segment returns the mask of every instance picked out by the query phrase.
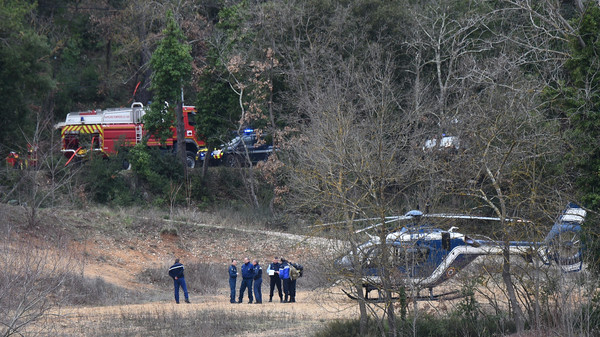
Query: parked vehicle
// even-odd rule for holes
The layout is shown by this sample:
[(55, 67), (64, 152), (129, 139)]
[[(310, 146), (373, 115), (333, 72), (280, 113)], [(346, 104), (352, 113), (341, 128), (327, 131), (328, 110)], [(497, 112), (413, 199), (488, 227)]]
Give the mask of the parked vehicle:
[[(91, 153), (97, 153), (107, 156), (115, 154), (117, 150), (117, 145), (124, 146), (133, 146), (141, 142), (147, 131), (144, 127), (142, 118), (146, 113), (146, 109), (142, 103), (136, 102), (129, 108), (114, 108), (103, 110), (93, 110), (69, 113), (64, 122), (56, 126), (61, 128), (62, 151), (69, 160), (86, 157)], [(191, 106), (183, 106), (183, 115), (185, 130), (185, 139), (180, 143), (177, 138), (176, 128), (172, 127), (172, 136), (163, 143), (151, 136), (147, 142), (147, 146), (164, 148), (175, 153), (178, 144), (183, 144), (186, 150), (188, 167), (193, 168), (196, 163), (196, 154), (207, 151), (205, 142), (197, 138), (193, 116), (196, 112), (195, 107)], [(128, 162), (123, 164), (128, 167)]]
[(232, 167), (246, 166), (250, 163), (255, 164), (260, 161), (266, 161), (273, 151), (273, 146), (272, 137), (268, 134), (259, 134), (253, 129), (248, 128), (243, 130), (241, 134), (237, 135), (230, 141), (226, 144), (221, 145), (221, 148), (211, 152), (211, 161), (213, 165), (224, 165)]

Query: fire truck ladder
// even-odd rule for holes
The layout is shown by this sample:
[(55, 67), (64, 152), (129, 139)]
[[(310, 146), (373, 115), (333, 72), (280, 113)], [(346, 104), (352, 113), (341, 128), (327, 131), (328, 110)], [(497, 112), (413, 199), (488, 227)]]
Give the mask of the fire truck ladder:
[(140, 143), (142, 140), (143, 133), (142, 129), (142, 125), (140, 124), (139, 124), (135, 126), (136, 140), (136, 144)]

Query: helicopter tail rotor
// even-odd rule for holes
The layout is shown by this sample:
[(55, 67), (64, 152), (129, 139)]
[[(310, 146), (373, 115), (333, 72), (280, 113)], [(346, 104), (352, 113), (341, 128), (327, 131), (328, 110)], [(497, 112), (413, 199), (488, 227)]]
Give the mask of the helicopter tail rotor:
[(573, 204), (569, 204), (567, 208), (554, 225), (544, 241), (546, 244), (546, 257), (551, 261), (559, 265), (564, 272), (581, 271), (583, 263), (583, 252), (584, 248), (581, 239), (581, 225), (586, 215), (586, 211), (577, 205)]

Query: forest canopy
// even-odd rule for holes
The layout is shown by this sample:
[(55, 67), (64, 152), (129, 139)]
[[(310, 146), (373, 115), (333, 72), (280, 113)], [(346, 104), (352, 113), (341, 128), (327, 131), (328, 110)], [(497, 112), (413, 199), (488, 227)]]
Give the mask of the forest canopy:
[[(550, 303), (540, 291), (539, 269), (515, 261), (510, 242), (540, 240), (557, 218), (556, 213), (572, 201), (584, 207), (589, 214), (580, 237), (578, 227), (574, 243), (585, 241), (587, 270), (597, 274), (600, 269), (596, 219), (600, 206), (600, 6), (597, 0), (155, 0), (39, 0), (0, 0), (0, 153), (39, 151), (34, 173), (27, 163), (4, 173), (1, 186), (4, 202), (17, 195), (27, 201), (30, 226), (35, 227), (37, 207), (53, 205), (62, 191), (77, 208), (89, 200), (119, 206), (138, 203), (168, 207), (171, 215), (176, 204), (200, 208), (218, 201), (242, 202), (254, 210), (265, 210), (273, 226), (303, 226), (308, 223), (342, 223), (328, 235), (347, 244), (357, 265), (361, 239), (354, 227), (357, 219), (379, 219), (384, 224), (389, 217), (413, 210), (474, 213), (499, 219), (499, 224), (483, 233), (497, 242), (501, 280), (497, 281), (507, 304), (496, 311), (507, 311), (516, 331), (545, 322), (541, 306)], [(70, 112), (132, 106), (135, 101), (150, 109), (143, 120), (155, 139), (184, 139), (184, 106), (195, 106), (196, 115), (189, 114), (187, 133), (201, 135), (205, 149), (178, 147), (181, 162), (163, 154), (178, 146), (150, 148), (143, 143), (140, 130), (140, 141), (111, 157), (69, 164), (60, 151), (57, 125)], [(272, 152), (267, 160), (208, 171), (210, 151), (241, 135), (249, 128), (258, 146), (270, 143)], [(402, 296), (399, 317), (406, 318), (408, 291), (421, 292), (399, 283), (384, 268), (378, 290), (384, 298), (380, 330), (396, 331), (395, 295)], [(346, 278), (358, 298), (361, 336), (367, 327), (367, 302), (362, 293), (362, 276), (356, 270)], [(590, 298), (588, 317), (598, 316), (598, 285), (591, 280), (578, 298)], [(379, 249), (376, 257), (384, 264), (390, 262), (388, 249)], [(194, 164), (204, 155), (203, 165), (188, 175), (187, 160)], [(479, 308), (466, 301), (464, 311), (477, 316)], [(387, 243), (383, 225), (376, 232), (379, 244)], [(548, 287), (563, 276), (547, 275)], [(547, 314), (549, 324), (564, 321)], [(42, 190), (40, 175), (48, 182), (48, 190)], [(176, 119), (178, 137), (172, 136)], [(90, 150), (99, 138), (91, 137)]]
[[(540, 180), (534, 195), (519, 194), (517, 203), (545, 199), (582, 200), (593, 209), (600, 207), (598, 171), (598, 143), (597, 80), (598, 3), (594, 1), (467, 1), (383, 1), (379, 0), (287, 1), (90, 1), (82, 0), (40, 1), (6, 0), (0, 6), (0, 96), (3, 102), (0, 136), (2, 154), (25, 147), (41, 121), (60, 122), (68, 112), (130, 105), (134, 100), (148, 105), (161, 90), (181, 91), (186, 104), (198, 107), (197, 128), (211, 148), (227, 140), (231, 131), (250, 125), (271, 134), (282, 150), (276, 161), (288, 163), (287, 170), (272, 181), (274, 188), (294, 180), (295, 172), (309, 172), (313, 164), (306, 153), (324, 153), (328, 149), (368, 152), (365, 157), (344, 159), (391, 164), (385, 191), (394, 186), (390, 201), (401, 199), (419, 207), (440, 197), (439, 190), (457, 191), (457, 180), (483, 179), (485, 166), (501, 165), (513, 186), (505, 188), (519, 191), (527, 183), (518, 179), (535, 173)], [(151, 58), (163, 38), (169, 12), (188, 47), (191, 76), (180, 82), (184, 88), (157, 88)], [(461, 141), (461, 152), (442, 161), (423, 155), (423, 143), (446, 135)], [(321, 132), (336, 127), (353, 131), (339, 139)], [(457, 175), (456, 167), (463, 168), (462, 177), (451, 178), (453, 186), (432, 177), (447, 174)], [(522, 161), (526, 158), (536, 158), (536, 173)], [(323, 212), (305, 203), (293, 203), (301, 209)], [(300, 184), (280, 190), (297, 189), (294, 195), (304, 195)], [(470, 194), (463, 182), (461, 193)]]

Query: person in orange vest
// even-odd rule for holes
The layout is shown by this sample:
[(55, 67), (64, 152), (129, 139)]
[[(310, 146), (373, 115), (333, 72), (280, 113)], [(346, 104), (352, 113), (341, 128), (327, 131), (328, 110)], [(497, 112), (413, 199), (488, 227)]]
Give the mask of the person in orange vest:
[(7, 167), (8, 166), (15, 168), (19, 167), (17, 165), (19, 162), (19, 156), (17, 152), (11, 151), (7, 157), (6, 158)]
[(37, 165), (37, 145), (31, 146), (33, 145), (27, 144), (28, 152), (26, 162), (26, 167), (33, 166), (31, 167), (36, 167)]

